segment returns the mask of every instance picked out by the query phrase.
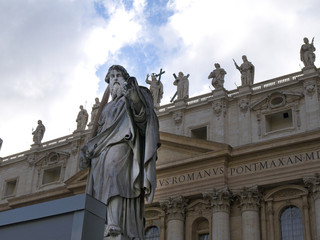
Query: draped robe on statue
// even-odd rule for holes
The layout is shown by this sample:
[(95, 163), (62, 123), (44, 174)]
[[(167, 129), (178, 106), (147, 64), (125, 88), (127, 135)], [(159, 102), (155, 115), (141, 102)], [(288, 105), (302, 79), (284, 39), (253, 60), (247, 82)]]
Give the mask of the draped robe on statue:
[(123, 235), (128, 237), (128, 239), (144, 239), (143, 233), (144, 229), (144, 196), (151, 204), (156, 186), (156, 176), (155, 163), (157, 156), (157, 149), (160, 145), (158, 120), (153, 109), (153, 103), (151, 93), (147, 88), (138, 86), (134, 78), (135, 87), (140, 99), (144, 105), (139, 113), (135, 113), (131, 102), (125, 96), (121, 96), (104, 105), (98, 122), (98, 130), (97, 135), (90, 140), (87, 145), (88, 149), (87, 154), (91, 160), (91, 168), (88, 181), (87, 192), (89, 194), (107, 205), (113, 197), (122, 197), (122, 211), (119, 225), (123, 232)]

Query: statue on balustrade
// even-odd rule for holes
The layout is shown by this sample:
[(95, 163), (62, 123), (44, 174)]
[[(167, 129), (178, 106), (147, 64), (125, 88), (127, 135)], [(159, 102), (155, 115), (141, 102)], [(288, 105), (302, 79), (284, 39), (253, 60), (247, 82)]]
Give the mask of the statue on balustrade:
[(38, 124), (35, 130), (35, 131), (32, 132), (33, 138), (34, 145), (35, 144), (40, 145), (44, 135), (45, 131), (45, 127), (40, 119), (39, 121), (38, 119)]
[(253, 64), (249, 61), (248, 61), (246, 56), (244, 54), (242, 57), (243, 62), (239, 67), (238, 65), (235, 61), (233, 58), (233, 60), (236, 67), (240, 72), (241, 74), (241, 82), (242, 86), (246, 86), (251, 85), (254, 83), (254, 76), (255, 68)]
[(183, 73), (184, 72), (179, 72), (178, 76), (175, 75), (177, 74), (173, 74), (175, 80), (173, 84), (177, 86), (177, 91), (174, 96), (173, 99), (174, 99), (177, 94), (177, 100), (184, 99), (188, 99), (189, 97), (189, 81), (188, 77), (190, 76), (189, 74), (185, 76)]
[[(114, 65), (109, 68), (105, 81), (109, 84), (102, 99), (96, 120), (92, 129), (90, 140), (81, 150), (80, 165), (82, 169), (90, 167), (86, 192), (105, 204), (107, 208), (105, 231), (105, 239), (144, 239), (144, 198), (148, 203), (152, 202), (156, 186), (156, 167), (157, 151), (160, 144), (158, 119), (154, 111), (153, 101), (151, 92), (145, 87), (139, 86), (135, 77), (130, 76), (125, 68), (119, 65)], [(108, 103), (109, 95), (113, 99)]]
[(81, 131), (85, 130), (88, 120), (88, 114), (86, 110), (86, 108), (85, 110), (81, 104), (80, 106), (80, 110), (77, 117), (76, 121), (77, 123), (77, 127), (76, 131)]
[[(150, 85), (150, 90), (153, 97), (154, 107), (157, 108), (160, 106), (160, 103), (163, 96), (163, 85), (161, 81), (161, 75), (165, 72), (162, 72), (162, 69), (161, 69), (159, 74), (152, 73), (151, 78), (151, 82), (149, 79), (149, 74), (147, 74), (145, 82)], [(158, 76), (158, 80), (157, 78)]]
[(227, 73), (226, 72), (223, 68), (221, 68), (219, 63), (214, 63), (215, 69), (209, 74), (208, 79), (212, 78), (212, 83), (211, 81), (212, 86), (216, 89), (222, 89), (224, 84), (224, 77)]
[(97, 96), (95, 99), (95, 103), (92, 107), (91, 115), (91, 119), (89, 125), (87, 126), (91, 125), (90, 126), (94, 124), (96, 117), (97, 116), (100, 105), (99, 99)]
[(316, 58), (315, 53), (314, 53), (316, 49), (314, 46), (314, 37), (311, 42), (310, 44), (308, 38), (304, 37), (306, 38), (303, 39), (304, 43), (301, 47), (300, 52), (300, 58), (302, 62), (303, 62), (305, 67), (315, 66), (314, 65), (315, 59)]

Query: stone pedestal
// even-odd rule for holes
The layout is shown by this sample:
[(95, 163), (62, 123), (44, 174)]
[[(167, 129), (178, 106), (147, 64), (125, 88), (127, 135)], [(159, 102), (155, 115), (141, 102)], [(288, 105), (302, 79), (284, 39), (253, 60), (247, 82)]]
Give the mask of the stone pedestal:
[(222, 88), (218, 89), (216, 89), (212, 91), (213, 97), (216, 98), (227, 97), (227, 93), (226, 89)]
[(162, 207), (166, 213), (167, 217), (167, 230), (166, 239), (183, 240), (184, 240), (184, 233), (185, 231), (184, 226), (185, 218), (186, 200), (181, 196), (182, 197), (173, 198), (169, 198), (168, 200), (161, 203)]
[(303, 74), (306, 75), (312, 74), (317, 72), (317, 68), (314, 66), (306, 66), (308, 67), (304, 67), (302, 70)]
[(6, 211), (0, 213), (0, 238), (3, 239), (44, 240), (101, 240), (103, 239), (106, 211), (106, 206), (102, 203), (85, 194), (51, 201)]
[(244, 86), (240, 86), (238, 87), (239, 95), (247, 95), (252, 93), (252, 90), (250, 85), (246, 85)]
[(175, 107), (185, 107), (186, 105), (186, 100), (184, 99), (177, 99), (179, 100), (175, 100), (174, 103)]
[(230, 240), (230, 201), (232, 196), (231, 192), (228, 188), (224, 187), (226, 188), (215, 190), (212, 192), (203, 194), (205, 198), (209, 199), (210, 203), (212, 207), (212, 239), (215, 240)]
[(239, 195), (240, 197), (240, 204), (242, 215), (242, 239), (251, 240), (260, 240), (260, 222), (259, 215), (260, 199), (260, 195), (256, 186), (252, 188), (245, 188), (241, 191)]

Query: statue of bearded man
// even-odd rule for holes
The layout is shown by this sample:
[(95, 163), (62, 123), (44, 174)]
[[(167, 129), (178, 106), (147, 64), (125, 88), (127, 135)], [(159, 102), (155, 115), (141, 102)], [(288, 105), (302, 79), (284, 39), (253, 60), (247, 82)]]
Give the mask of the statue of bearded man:
[[(101, 102), (97, 118), (93, 128), (92, 137), (87, 144), (82, 150), (82, 155), (80, 164), (82, 168), (90, 166), (90, 170), (86, 192), (107, 205), (107, 211), (105, 233), (105, 239), (116, 237), (111, 239), (144, 239), (144, 197), (151, 204), (156, 186), (156, 176), (155, 167), (157, 156), (157, 150), (160, 145), (159, 130), (158, 120), (153, 107), (152, 95), (148, 89), (138, 85), (135, 77), (130, 77), (125, 68), (119, 65), (112, 65), (107, 74), (105, 80), (109, 85)], [(109, 91), (113, 101), (107, 102)]]

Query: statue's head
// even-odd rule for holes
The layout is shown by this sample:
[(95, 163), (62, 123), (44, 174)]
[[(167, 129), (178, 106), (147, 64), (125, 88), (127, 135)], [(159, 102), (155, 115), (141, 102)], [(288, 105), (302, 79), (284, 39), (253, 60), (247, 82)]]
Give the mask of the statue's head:
[(214, 65), (216, 68), (220, 68), (220, 64), (219, 63), (215, 63)]
[(124, 67), (123, 67), (119, 65), (114, 65), (110, 67), (106, 76), (105, 81), (109, 84), (110, 88), (110, 92), (112, 97), (112, 99), (114, 99), (123, 95), (124, 95), (125, 91), (126, 91), (125, 88), (127, 81), (128, 80), (130, 76)]
[(185, 76), (184, 75), (183, 72), (179, 72), (178, 76), (181, 77)]
[(38, 120), (38, 124), (42, 124), (42, 121), (40, 120)]
[(115, 70), (119, 72), (121, 72), (123, 79), (124, 77), (125, 82), (130, 76), (127, 71), (123, 66), (119, 65), (112, 65), (109, 69), (105, 78), (105, 82), (110, 83), (110, 75), (113, 70)]
[(79, 109), (80, 108), (82, 111), (83, 109), (83, 105), (80, 105)]
[(247, 61), (247, 59), (246, 55), (243, 55), (242, 57), (243, 61)]
[(308, 44), (309, 41), (307, 37), (306, 38), (305, 36), (303, 40), (305, 44)]
[(153, 81), (156, 80), (157, 80), (155, 74), (156, 73), (152, 73), (151, 77)]

